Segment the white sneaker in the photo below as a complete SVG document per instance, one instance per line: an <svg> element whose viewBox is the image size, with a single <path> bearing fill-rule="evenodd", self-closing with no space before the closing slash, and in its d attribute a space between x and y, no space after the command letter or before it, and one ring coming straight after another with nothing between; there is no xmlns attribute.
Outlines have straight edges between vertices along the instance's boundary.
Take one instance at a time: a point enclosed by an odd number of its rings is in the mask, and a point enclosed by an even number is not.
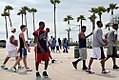
<svg viewBox="0 0 119 80"><path fill-rule="evenodd" d="M15 72L17 72L17 69L14 67L13 66L10 70L10 71Z"/></svg>
<svg viewBox="0 0 119 80"><path fill-rule="evenodd" d="M20 65L18 65L18 69L23 69L24 67Z"/></svg>
<svg viewBox="0 0 119 80"><path fill-rule="evenodd" d="M6 65L1 65L1 68L7 70L9 68L5 67L5 66Z"/></svg>
<svg viewBox="0 0 119 80"><path fill-rule="evenodd" d="M111 72L107 70L102 70L102 74L106 74Z"/></svg>
<svg viewBox="0 0 119 80"><path fill-rule="evenodd" d="M87 72L90 74L94 74L96 72L94 72L90 69L87 68L86 71Z"/></svg>
<svg viewBox="0 0 119 80"><path fill-rule="evenodd" d="M31 72L33 70L29 68L26 69L27 72Z"/></svg>

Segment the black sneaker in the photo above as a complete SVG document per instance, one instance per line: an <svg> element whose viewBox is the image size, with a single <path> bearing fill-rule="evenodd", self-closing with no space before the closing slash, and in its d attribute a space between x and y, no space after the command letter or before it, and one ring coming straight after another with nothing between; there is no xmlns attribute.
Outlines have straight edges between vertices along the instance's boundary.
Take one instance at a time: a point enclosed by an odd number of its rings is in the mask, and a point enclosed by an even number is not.
<svg viewBox="0 0 119 80"><path fill-rule="evenodd" d="M50 62L55 63L56 59L55 61L54 59Z"/></svg>
<svg viewBox="0 0 119 80"><path fill-rule="evenodd" d="M68 53L68 51L65 52Z"/></svg>
<svg viewBox="0 0 119 80"><path fill-rule="evenodd" d="M113 69L119 69L119 68L116 64L115 66L114 64Z"/></svg>
<svg viewBox="0 0 119 80"><path fill-rule="evenodd" d="M76 62L72 62L74 68L77 69L77 63Z"/></svg>
<svg viewBox="0 0 119 80"><path fill-rule="evenodd" d="M48 78L48 75L46 71L44 71L43 74L44 77L47 78Z"/></svg>
<svg viewBox="0 0 119 80"><path fill-rule="evenodd" d="M88 68L86 66L82 68L82 70L86 70Z"/></svg>
<svg viewBox="0 0 119 80"><path fill-rule="evenodd" d="M40 76L39 72L36 72L36 76L37 78L41 78L41 74Z"/></svg>

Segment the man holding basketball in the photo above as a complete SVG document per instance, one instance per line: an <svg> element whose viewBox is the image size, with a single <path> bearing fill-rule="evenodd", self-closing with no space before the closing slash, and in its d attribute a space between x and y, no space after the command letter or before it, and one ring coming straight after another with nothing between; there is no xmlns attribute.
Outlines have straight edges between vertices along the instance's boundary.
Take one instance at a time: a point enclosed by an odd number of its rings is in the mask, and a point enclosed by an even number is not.
<svg viewBox="0 0 119 80"><path fill-rule="evenodd" d="M104 41L103 37L102 39L103 33L101 28L103 27L103 23L101 21L97 21L97 27L98 27L93 33L93 46L91 56L88 67L86 70L86 72L89 72L91 74L95 73L91 70L91 66L92 64L94 59L99 59L101 64L102 70L102 74L105 74L111 72L105 69L105 56L104 52L103 47L107 45L108 43L106 39Z"/></svg>
<svg viewBox="0 0 119 80"><path fill-rule="evenodd" d="M118 57L117 54L117 45L116 44L117 40L117 36L118 24L113 24L112 27L112 29L108 32L106 36L108 40L109 44L108 42L107 49L107 58L104 60L106 61L110 58L112 58L113 64L113 69L119 69L119 68L116 64L116 57Z"/></svg>

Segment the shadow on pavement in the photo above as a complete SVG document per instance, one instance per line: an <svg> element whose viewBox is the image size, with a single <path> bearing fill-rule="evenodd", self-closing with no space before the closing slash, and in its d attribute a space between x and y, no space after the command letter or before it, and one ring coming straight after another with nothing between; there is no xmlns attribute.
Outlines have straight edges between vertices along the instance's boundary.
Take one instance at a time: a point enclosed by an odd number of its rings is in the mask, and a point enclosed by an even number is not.
<svg viewBox="0 0 119 80"><path fill-rule="evenodd" d="M108 78L115 78L118 77L111 74L96 74L94 75L102 76Z"/></svg>
<svg viewBox="0 0 119 80"><path fill-rule="evenodd" d="M37 79L33 79L36 80L51 80L51 78L35 78Z"/></svg>

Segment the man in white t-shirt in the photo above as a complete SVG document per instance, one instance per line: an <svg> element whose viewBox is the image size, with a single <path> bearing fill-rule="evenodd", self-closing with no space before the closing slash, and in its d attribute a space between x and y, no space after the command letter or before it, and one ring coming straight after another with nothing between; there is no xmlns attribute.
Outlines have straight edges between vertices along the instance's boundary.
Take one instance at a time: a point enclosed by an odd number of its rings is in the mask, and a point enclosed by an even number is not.
<svg viewBox="0 0 119 80"><path fill-rule="evenodd" d="M6 45L6 50L8 54L3 63L1 66L1 68L5 69L9 69L6 67L5 66L6 64L11 57L15 57L17 59L18 58L17 53L18 40L16 40L14 33L16 32L16 28L11 28L11 32L8 37ZM21 68L20 64L19 63L18 68Z"/></svg>
<svg viewBox="0 0 119 80"><path fill-rule="evenodd" d="M116 58L118 57L117 52L117 40L118 42L117 37L118 24L113 24L112 29L108 32L106 36L108 40L107 51L107 56L105 60L106 61L110 58L112 58L113 64L113 69L119 69L119 68L116 63Z"/></svg>

